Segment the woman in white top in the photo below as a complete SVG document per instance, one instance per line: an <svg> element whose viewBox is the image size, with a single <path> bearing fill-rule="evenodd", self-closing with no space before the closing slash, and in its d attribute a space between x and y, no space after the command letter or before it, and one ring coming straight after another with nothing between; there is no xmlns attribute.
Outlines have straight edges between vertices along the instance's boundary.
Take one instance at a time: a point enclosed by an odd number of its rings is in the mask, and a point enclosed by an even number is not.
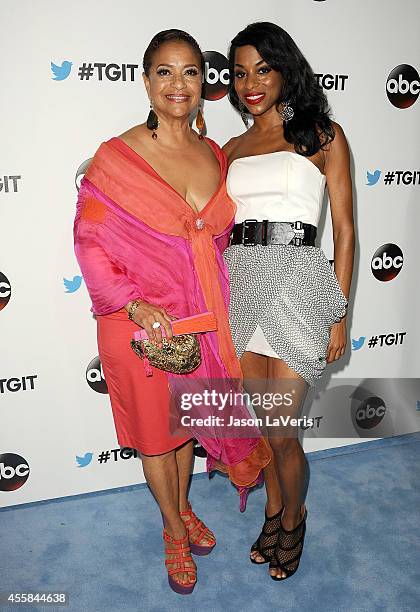
<svg viewBox="0 0 420 612"><path fill-rule="evenodd" d="M231 287L230 319L233 339L243 370L245 386L253 399L268 393L277 394L260 412L253 402L253 407L266 426L265 433L274 453L274 459L265 470L267 500L263 530L251 549L251 562L269 564L269 573L274 580L286 579L297 570L303 547L307 512L304 504L307 463L295 428L286 418L298 417L308 387L319 379L327 363L337 360L343 355L346 345L346 310L351 281L354 251L354 232L348 146L341 127L330 120L327 100L308 63L289 35L275 24L262 22L249 25L232 40L229 57L231 75L230 100L246 122L247 115L253 115L253 126L224 146L230 165L227 180L228 193L237 205L235 224L225 258L229 268ZM332 217L334 245L334 271L321 250L314 243L326 184L328 188Z"/></svg>

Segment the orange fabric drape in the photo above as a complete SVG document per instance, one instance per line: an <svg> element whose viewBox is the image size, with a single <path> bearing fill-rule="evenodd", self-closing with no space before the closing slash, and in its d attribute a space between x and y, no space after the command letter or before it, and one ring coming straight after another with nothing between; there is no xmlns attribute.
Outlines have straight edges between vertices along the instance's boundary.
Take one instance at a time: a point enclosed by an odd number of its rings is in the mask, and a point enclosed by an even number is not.
<svg viewBox="0 0 420 612"><path fill-rule="evenodd" d="M214 311L218 322L217 336L221 358L230 376L242 380L241 368L231 338L227 311L220 285L217 281L219 272L212 238L222 232L231 222L235 213L235 205L227 194L225 183L227 164L226 155L211 140L207 139L219 162L220 168L220 180L216 191L201 212L197 214L179 194L159 176L147 162L120 139L114 138L100 146L95 156L95 163L87 170L86 177L110 198L129 213L157 231L186 238L191 243L195 266L208 311ZM196 222L200 218L204 225L200 230Z"/></svg>

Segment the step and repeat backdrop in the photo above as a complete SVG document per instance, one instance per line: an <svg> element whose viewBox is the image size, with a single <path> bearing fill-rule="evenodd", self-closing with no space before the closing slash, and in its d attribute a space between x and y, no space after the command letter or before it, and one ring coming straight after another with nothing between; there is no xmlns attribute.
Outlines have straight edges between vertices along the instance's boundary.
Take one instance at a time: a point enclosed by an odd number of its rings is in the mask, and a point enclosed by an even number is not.
<svg viewBox="0 0 420 612"><path fill-rule="evenodd" d="M420 40L418 36L419 1L299 0L292 2L242 0L238 3L217 0L197 6L185 0L154 5L131 0L59 1L3 0L0 64L2 76L0 162L0 324L1 346L0 381L0 507L145 482L136 450L118 447L107 390L96 345L96 323L90 312L91 303L73 251L72 231L77 189L98 144L146 119L149 107L142 80L142 55L153 34L170 26L185 29L197 38L206 56L204 112L209 136L221 144L245 129L239 116L230 106L226 94L229 76L226 56L230 39L250 21L271 20L286 29L304 52L329 99L334 119L342 125L351 149L357 243L354 281L349 316L349 346L344 359L330 367L304 407L313 422L302 430L305 450L310 451L420 430L419 345L418 303L420 298L419 283L420 170L419 148L420 108ZM328 258L333 261L331 222L326 199L320 243ZM205 470L204 459L196 457L195 471Z"/></svg>

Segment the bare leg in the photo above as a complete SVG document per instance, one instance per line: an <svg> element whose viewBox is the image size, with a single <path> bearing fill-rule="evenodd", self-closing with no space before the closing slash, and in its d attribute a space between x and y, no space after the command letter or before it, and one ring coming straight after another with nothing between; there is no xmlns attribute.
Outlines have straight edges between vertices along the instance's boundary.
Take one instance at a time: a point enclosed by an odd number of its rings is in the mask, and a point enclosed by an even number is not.
<svg viewBox="0 0 420 612"><path fill-rule="evenodd" d="M267 497L266 511L268 516L272 516L278 512L283 505L283 499L278 472L277 471L277 462L273 459L264 470L264 475Z"/></svg>
<svg viewBox="0 0 420 612"><path fill-rule="evenodd" d="M268 374L268 358L265 356L246 351L241 359L241 366L244 378L244 384L247 392L251 394L257 393L264 394L266 389ZM276 461L272 460L264 470L264 475L267 498L266 511L268 516L272 516L278 512L283 505L281 492L278 475L276 469ZM264 560L257 551L253 551L250 556L261 564Z"/></svg>
<svg viewBox="0 0 420 612"><path fill-rule="evenodd" d="M143 466L144 473L148 484L157 502L162 513L165 527L170 536L176 539L182 539L186 534L186 529L182 520L179 514L179 483L178 468L176 456L176 451L171 451L162 455L152 456L142 456ZM190 576L186 573L175 574L175 579L183 584L187 584ZM194 562L187 562L186 567L195 567Z"/></svg>
<svg viewBox="0 0 420 612"><path fill-rule="evenodd" d="M269 440L274 454L276 469L285 507L282 516L282 523L285 529L290 530L297 526L303 515L304 488L307 465L306 459L295 429L289 427L289 430L273 432ZM269 357L268 370L268 382L267 391L273 393L279 392L284 393L293 393L293 403L291 407L282 409L281 414L294 418L298 418L307 390L307 385L304 380L281 360ZM284 573L278 569L271 569L270 573L284 578Z"/></svg>
<svg viewBox="0 0 420 612"><path fill-rule="evenodd" d="M193 441L191 440L182 446L177 448L175 453L178 471L179 483L179 511L182 512L188 510L188 492L191 473L193 453ZM213 533L209 532L200 540L200 545L205 546L209 546L214 544L215 540ZM190 536L190 541L195 542L200 532L198 532ZM184 520L188 520L187 516Z"/></svg>
<svg viewBox="0 0 420 612"><path fill-rule="evenodd" d="M193 453L193 440L190 440L185 444L177 448L175 452L179 482L179 512L188 510L188 492L191 474Z"/></svg>

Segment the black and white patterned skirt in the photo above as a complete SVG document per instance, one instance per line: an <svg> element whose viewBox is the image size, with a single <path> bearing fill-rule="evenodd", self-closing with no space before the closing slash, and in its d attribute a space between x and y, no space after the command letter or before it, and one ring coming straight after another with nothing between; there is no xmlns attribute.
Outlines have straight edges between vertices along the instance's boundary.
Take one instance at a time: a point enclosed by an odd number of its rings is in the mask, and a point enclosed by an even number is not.
<svg viewBox="0 0 420 612"><path fill-rule="evenodd" d="M229 270L231 291L229 315L233 340L239 359L246 350L255 350L255 346L265 341L269 348L260 352L281 359L311 385L315 384L322 374L325 367L331 326L345 315L347 302L332 268L323 251L319 247L286 245L256 246L233 245L225 251L224 256Z"/></svg>

